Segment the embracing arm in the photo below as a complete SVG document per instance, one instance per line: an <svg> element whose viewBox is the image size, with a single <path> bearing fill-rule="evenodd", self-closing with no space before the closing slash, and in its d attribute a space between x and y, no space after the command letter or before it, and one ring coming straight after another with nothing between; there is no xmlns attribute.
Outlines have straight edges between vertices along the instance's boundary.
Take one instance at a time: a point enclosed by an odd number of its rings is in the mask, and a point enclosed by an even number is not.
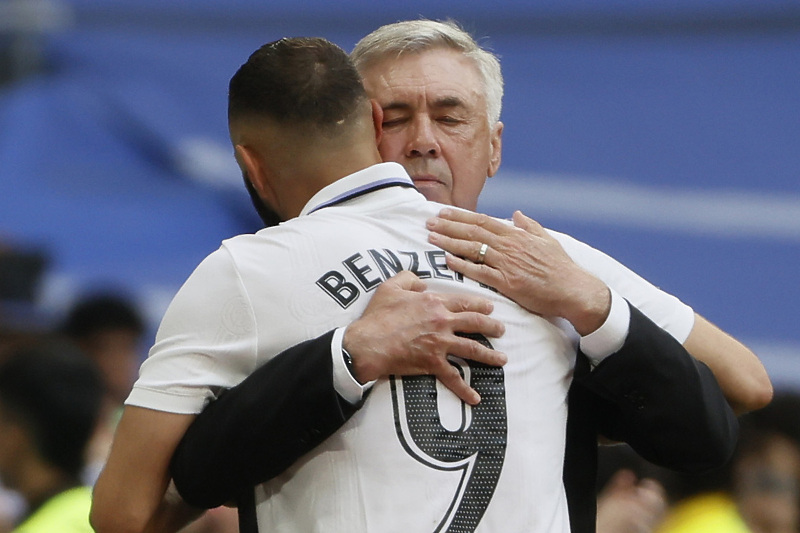
<svg viewBox="0 0 800 533"><path fill-rule="evenodd" d="M170 465L170 471L180 495L190 504L202 508L213 508L235 499L239 490L252 487L283 472L297 459L323 441L348 420L360 406L345 401L337 394L332 377L331 341L333 331L291 348L274 357L239 384L208 405L187 431L176 450Z"/></svg>
<svg viewBox="0 0 800 533"><path fill-rule="evenodd" d="M633 306L629 306L630 312L629 333L622 348L605 359L592 371L587 357L579 357L568 398L567 434L564 467L564 480L573 531L594 531L596 506L595 477L586 473L597 472L597 442L599 434L616 441L627 442L638 454L660 466L686 472L702 472L721 466L731 457L735 447L738 431L738 423L734 413L725 400L714 376L705 364L694 359L676 339L655 324Z"/></svg>
<svg viewBox="0 0 800 533"><path fill-rule="evenodd" d="M598 298L597 279L574 263L554 238L536 222L519 212L514 213L513 226L480 214L451 209L446 209L428 223L431 241L455 255L448 257L448 265L453 269L495 288L529 310L539 314L567 318L583 336L601 324L604 316ZM765 369L755 354L742 344L700 316L695 314L695 324L683 346L691 355L708 366L714 374L727 400L737 413L758 409L768 404L772 396L772 386ZM479 265L461 258L474 258L481 242L490 244L485 263Z"/></svg>
<svg viewBox="0 0 800 533"><path fill-rule="evenodd" d="M738 435L738 423L735 414L726 401L711 370L703 363L690 356L681 344L634 307L630 306L631 315L629 332L622 349L608 357L593 370L576 376L574 387L584 387L603 400L595 406L599 432L612 440L627 442L644 458L658 465L682 471L700 472L721 466L732 456Z"/></svg>
<svg viewBox="0 0 800 533"><path fill-rule="evenodd" d="M342 358L333 345L334 331L282 352L208 406L187 431L172 460L171 469L178 491L191 504L202 507L213 507L234 499L238 493L279 474L337 430L361 405L343 400L334 382L333 362ZM505 364L505 356L472 340L457 336L456 332L480 333L489 337L497 337L503 334L503 325L487 316L493 308L488 300L465 295L424 293L425 285L411 272L401 272L378 288L363 315L345 329L341 345L352 355L354 376L362 383L390 375L433 374L467 403L480 401L476 393L445 358L450 354L494 365Z"/></svg>

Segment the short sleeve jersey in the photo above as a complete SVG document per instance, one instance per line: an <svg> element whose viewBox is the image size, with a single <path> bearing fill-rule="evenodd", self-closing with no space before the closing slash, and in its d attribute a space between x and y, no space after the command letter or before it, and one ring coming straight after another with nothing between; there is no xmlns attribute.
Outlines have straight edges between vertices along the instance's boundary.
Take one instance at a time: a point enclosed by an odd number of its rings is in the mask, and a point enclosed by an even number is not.
<svg viewBox="0 0 800 533"><path fill-rule="evenodd" d="M452 361L483 399L476 407L467 406L429 376L381 379L375 384L364 405L340 430L278 477L254 489L259 530L272 532L473 531L569 532L569 523L562 480L567 394L580 338L566 320L537 317L494 291L447 269L444 252L428 243L424 221L444 206L425 201L400 165L384 162L344 178L315 194L299 217L271 228L227 240L198 266L173 300L164 317L154 345L127 403L169 412L196 413L220 391L238 383L260 365L287 348L358 319L378 285L403 269L416 273L433 291L470 293L494 300L494 316L507 326L502 338L480 339L509 356L502 369L459 360ZM608 257L566 236L555 234L573 258L627 296L636 290L638 300L654 310L657 323L691 328L691 310L676 299L654 288ZM672 327L673 335L686 335L679 327Z"/></svg>

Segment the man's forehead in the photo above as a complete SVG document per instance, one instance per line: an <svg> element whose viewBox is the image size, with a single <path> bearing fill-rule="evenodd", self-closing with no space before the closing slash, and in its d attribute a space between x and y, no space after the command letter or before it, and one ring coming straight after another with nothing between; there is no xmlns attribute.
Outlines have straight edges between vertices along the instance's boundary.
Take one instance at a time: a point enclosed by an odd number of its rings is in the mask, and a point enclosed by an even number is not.
<svg viewBox="0 0 800 533"><path fill-rule="evenodd" d="M441 49L437 49L420 53L409 53L396 58L387 58L373 65L362 73L366 89L370 96L377 99L385 106L392 102L410 102L423 97L431 104L449 106L471 103L484 97L480 76L473 62L458 51Z"/></svg>

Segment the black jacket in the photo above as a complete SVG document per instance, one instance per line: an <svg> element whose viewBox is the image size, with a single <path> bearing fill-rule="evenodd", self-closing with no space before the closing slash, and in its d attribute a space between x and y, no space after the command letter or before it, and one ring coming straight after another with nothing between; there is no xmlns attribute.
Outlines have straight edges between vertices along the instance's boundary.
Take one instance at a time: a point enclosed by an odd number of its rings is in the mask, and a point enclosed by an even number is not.
<svg viewBox="0 0 800 533"><path fill-rule="evenodd" d="M641 456L658 465L686 472L699 472L722 466L732 455L738 434L738 423L709 368L689 355L681 344L632 306L629 334L623 347L590 371L588 360L580 354L569 396L564 478L573 533L595 532L596 506L597 443L600 435L630 444ZM239 498L249 499L253 487L277 475L343 425L358 408L340 398L332 383L331 332L279 354L206 408L190 426L171 461L171 472L180 495L193 506L211 508Z"/></svg>
<svg viewBox="0 0 800 533"><path fill-rule="evenodd" d="M580 354L568 398L567 434L564 467L564 479L569 508L572 533L594 533L596 518L597 436L629 444L640 456L657 465L682 472L698 473L721 467L732 457L738 437L738 421L723 395L713 374L707 366L690 356L683 346L631 305L631 319L629 333L622 348L590 371L588 360Z"/></svg>

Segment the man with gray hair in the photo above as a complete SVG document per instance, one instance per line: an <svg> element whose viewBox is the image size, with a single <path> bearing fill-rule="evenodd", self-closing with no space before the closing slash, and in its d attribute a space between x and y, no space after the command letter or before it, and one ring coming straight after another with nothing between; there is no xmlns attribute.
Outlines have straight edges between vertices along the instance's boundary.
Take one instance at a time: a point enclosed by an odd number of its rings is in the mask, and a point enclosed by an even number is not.
<svg viewBox="0 0 800 533"><path fill-rule="evenodd" d="M499 167L503 126L500 120L503 84L499 61L455 24L417 19L384 26L359 41L351 55L364 80L368 94L384 108L384 132L379 149L384 160L401 162L425 197L474 211L486 178L494 175ZM455 270L495 288L529 310L546 316L559 313L558 308L567 300L561 295L549 295L546 288L558 275L558 266L548 262L548 251L541 246L542 227L518 212L514 214L514 224L520 232L480 215L452 210L430 224L431 242L449 251L448 265ZM593 366L580 359L570 397L565 474L573 531L591 531L594 527L596 444L598 436L625 441L656 463L680 469L693 468L682 460L689 456L674 446L675 421L643 416L620 432L619 415L603 416L602 403L611 384L630 381L633 364L620 365L612 375L588 370ZM765 406L771 395L771 385L762 364L750 350L694 312L680 325L659 318L659 312L640 287L622 287L613 279L603 280L680 341L692 356L710 367L734 410L744 412ZM669 398L653 399L664 406L673 405ZM680 390L681 380L672 383L676 391ZM489 245L479 258L482 243ZM637 432L646 428L648 436Z"/></svg>

